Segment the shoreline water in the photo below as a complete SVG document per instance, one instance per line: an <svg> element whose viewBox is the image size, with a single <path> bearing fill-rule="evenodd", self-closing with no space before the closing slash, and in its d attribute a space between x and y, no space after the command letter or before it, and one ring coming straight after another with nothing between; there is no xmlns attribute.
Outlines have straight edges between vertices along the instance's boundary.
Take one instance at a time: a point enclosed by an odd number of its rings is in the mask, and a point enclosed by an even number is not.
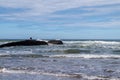
<svg viewBox="0 0 120 80"><path fill-rule="evenodd" d="M76 41L70 40L63 40L64 44L63 45L59 45L37 46L18 46L10 47L0 48L0 80L16 80L15 77L19 80L120 80L120 55L120 41L116 40L112 41L99 41L93 40L95 41L85 40L74 40ZM8 42L9 42L9 40L7 41L0 41L0 45L1 44Z"/></svg>

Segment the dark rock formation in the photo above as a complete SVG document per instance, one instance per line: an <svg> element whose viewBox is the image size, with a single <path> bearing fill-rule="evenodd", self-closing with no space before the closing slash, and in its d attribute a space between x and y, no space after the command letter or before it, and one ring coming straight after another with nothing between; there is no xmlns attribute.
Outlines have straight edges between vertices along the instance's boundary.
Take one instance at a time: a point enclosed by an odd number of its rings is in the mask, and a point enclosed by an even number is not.
<svg viewBox="0 0 120 80"><path fill-rule="evenodd" d="M28 46L41 45L48 45L48 43L44 41L40 41L32 40L25 40L23 41L13 42L0 45L0 48L5 47L18 46Z"/></svg>
<svg viewBox="0 0 120 80"><path fill-rule="evenodd" d="M60 40L49 40L48 43L53 44L62 44L64 43Z"/></svg>

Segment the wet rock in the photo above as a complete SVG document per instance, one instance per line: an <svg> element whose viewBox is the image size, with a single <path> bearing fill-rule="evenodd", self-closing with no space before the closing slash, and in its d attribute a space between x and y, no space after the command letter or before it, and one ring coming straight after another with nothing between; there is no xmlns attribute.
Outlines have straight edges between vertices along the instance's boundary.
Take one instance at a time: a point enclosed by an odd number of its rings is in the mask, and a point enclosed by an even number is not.
<svg viewBox="0 0 120 80"><path fill-rule="evenodd" d="M53 44L62 44L64 43L60 40L49 40L48 43Z"/></svg>
<svg viewBox="0 0 120 80"><path fill-rule="evenodd" d="M48 45L48 43L44 41L31 40L25 40L23 41L13 42L0 45L0 48L5 47L18 46L28 46L41 45Z"/></svg>

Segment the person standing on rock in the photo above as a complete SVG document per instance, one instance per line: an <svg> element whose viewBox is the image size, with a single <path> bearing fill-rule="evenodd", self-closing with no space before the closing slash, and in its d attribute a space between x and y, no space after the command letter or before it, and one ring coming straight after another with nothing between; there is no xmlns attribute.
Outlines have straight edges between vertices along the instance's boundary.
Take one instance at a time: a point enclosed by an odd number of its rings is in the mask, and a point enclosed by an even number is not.
<svg viewBox="0 0 120 80"><path fill-rule="evenodd" d="M30 37L30 40L32 40L32 37Z"/></svg>

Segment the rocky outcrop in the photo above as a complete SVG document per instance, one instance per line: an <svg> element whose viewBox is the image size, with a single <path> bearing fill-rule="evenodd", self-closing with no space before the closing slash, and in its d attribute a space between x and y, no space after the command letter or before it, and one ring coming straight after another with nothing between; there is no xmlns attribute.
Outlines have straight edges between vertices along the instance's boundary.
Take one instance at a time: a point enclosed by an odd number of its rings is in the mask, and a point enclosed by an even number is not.
<svg viewBox="0 0 120 80"><path fill-rule="evenodd" d="M32 40L25 40L23 41L13 42L0 45L0 48L5 47L18 46L28 46L41 45L48 45L48 43L44 41L40 41Z"/></svg>
<svg viewBox="0 0 120 80"><path fill-rule="evenodd" d="M60 40L49 40L48 43L53 44L62 44L64 43Z"/></svg>
<svg viewBox="0 0 120 80"><path fill-rule="evenodd" d="M60 40L49 40L48 42L44 41L40 41L29 39L31 40L26 40L14 42L12 42L0 45L0 48L6 47L17 46L31 46L40 45L44 45L53 44L62 45L64 43Z"/></svg>

